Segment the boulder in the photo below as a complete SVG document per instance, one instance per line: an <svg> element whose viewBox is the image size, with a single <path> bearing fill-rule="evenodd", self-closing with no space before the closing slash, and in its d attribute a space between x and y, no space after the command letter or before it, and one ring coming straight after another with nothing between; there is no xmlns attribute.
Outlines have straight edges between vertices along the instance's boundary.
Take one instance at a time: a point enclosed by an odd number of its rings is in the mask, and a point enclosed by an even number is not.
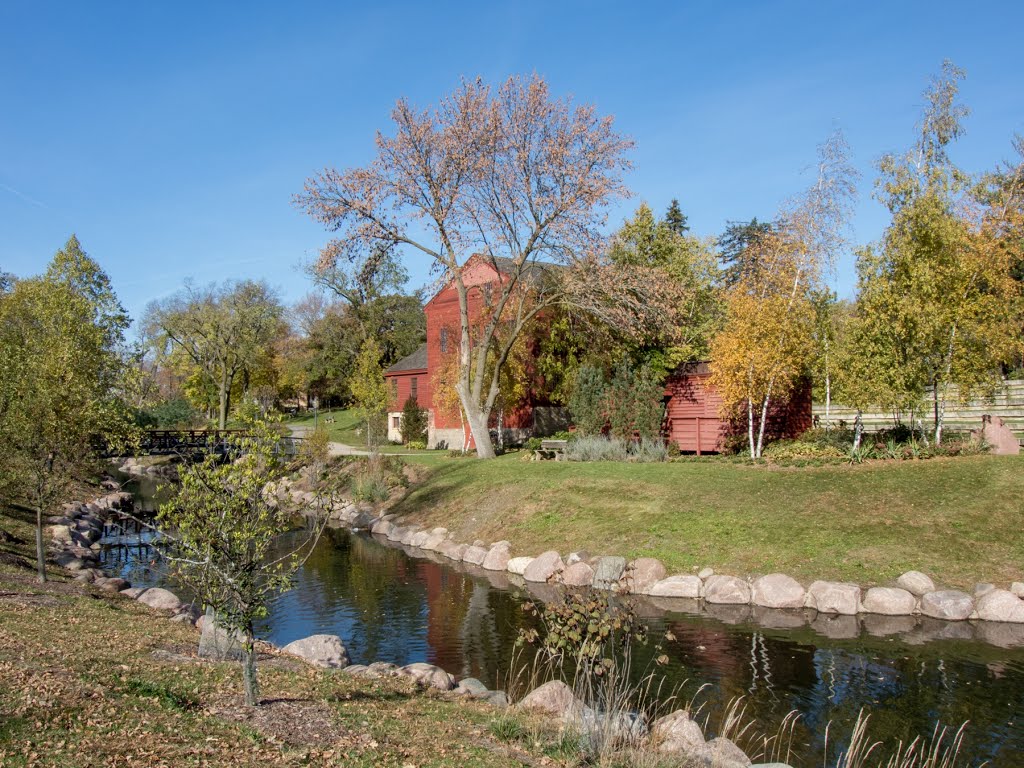
<svg viewBox="0 0 1024 768"><path fill-rule="evenodd" d="M842 615L854 615L858 613L861 597L861 589L858 585L845 583L825 581L815 581L809 586L807 598L809 606L823 613L832 613Z"/></svg>
<svg viewBox="0 0 1024 768"><path fill-rule="evenodd" d="M461 561L469 545L462 543L451 542L443 545L439 552L446 557L457 562Z"/></svg>
<svg viewBox="0 0 1024 768"><path fill-rule="evenodd" d="M650 589L659 581L665 578L667 572L663 564L655 558L637 558L631 563L626 576L628 591L638 594L649 594Z"/></svg>
<svg viewBox="0 0 1024 768"><path fill-rule="evenodd" d="M492 546L481 564L485 570L494 571L502 571L506 570L511 557L511 543L504 541L496 543Z"/></svg>
<svg viewBox="0 0 1024 768"><path fill-rule="evenodd" d="M454 677L439 667L426 663L419 662L407 665L401 669L401 674L412 678L420 687L429 687L444 691L452 690L456 686Z"/></svg>
<svg viewBox="0 0 1024 768"><path fill-rule="evenodd" d="M704 750L705 740L700 726L690 718L688 710L678 710L654 721L651 730L651 744L657 752L663 754L682 754Z"/></svg>
<svg viewBox="0 0 1024 768"><path fill-rule="evenodd" d="M558 552L554 551L547 551L532 560L525 568L522 575L526 581L535 582L546 582L559 574L564 568L564 564Z"/></svg>
<svg viewBox="0 0 1024 768"><path fill-rule="evenodd" d="M721 737L717 737L707 742L707 747L712 759L712 766L723 765L731 766L735 764L742 766L750 766L752 762L743 750L734 744L731 740Z"/></svg>
<svg viewBox="0 0 1024 768"><path fill-rule="evenodd" d="M52 525L47 528L47 533L52 541L64 543L72 543L72 528L68 525Z"/></svg>
<svg viewBox="0 0 1024 768"><path fill-rule="evenodd" d="M519 557L511 558L508 562L506 569L510 573L522 576L534 558L533 557Z"/></svg>
<svg viewBox="0 0 1024 768"><path fill-rule="evenodd" d="M111 577L109 578L98 578L93 581L94 585L98 586L105 591L114 592L118 592L131 587L130 583L122 578Z"/></svg>
<svg viewBox="0 0 1024 768"><path fill-rule="evenodd" d="M566 565L571 565L577 562L586 561L590 559L589 553L584 550L578 550L570 553L565 560Z"/></svg>
<svg viewBox="0 0 1024 768"><path fill-rule="evenodd" d="M351 662L349 656L341 640L337 635L323 634L316 634L290 643L281 648L283 652L299 657L311 664L319 667L340 669L345 667Z"/></svg>
<svg viewBox="0 0 1024 768"><path fill-rule="evenodd" d="M424 544L430 535L427 531L418 531L410 539L409 545L418 548L422 548Z"/></svg>
<svg viewBox="0 0 1024 768"><path fill-rule="evenodd" d="M440 528L442 529L435 529L427 535L421 547L426 550L433 551L437 551L442 543L446 541L448 533L446 529Z"/></svg>
<svg viewBox="0 0 1024 768"><path fill-rule="evenodd" d="M129 598L134 599L138 599L141 594L146 591L146 588L132 587L121 590L121 594Z"/></svg>
<svg viewBox="0 0 1024 768"><path fill-rule="evenodd" d="M508 697L505 691L498 690L496 691L490 691L486 694L481 696L479 700L493 707L503 709L509 707L509 702Z"/></svg>
<svg viewBox="0 0 1024 768"><path fill-rule="evenodd" d="M976 609L980 620L1013 623L1024 623L1024 601L1009 591L1000 589L993 589L985 594L978 600Z"/></svg>
<svg viewBox="0 0 1024 768"><path fill-rule="evenodd" d="M392 542L400 542L401 538L407 533L408 529L404 527L393 524L386 534L387 539Z"/></svg>
<svg viewBox="0 0 1024 768"><path fill-rule="evenodd" d="M181 600L173 593L168 590L161 588L152 588L144 591L137 597L138 601L152 608L159 610L177 611L182 605Z"/></svg>
<svg viewBox="0 0 1024 768"><path fill-rule="evenodd" d="M213 610L208 608L200 626L201 631L198 654L202 658L208 658L220 661L227 660L236 660L244 657L244 638L240 633L230 632L219 623Z"/></svg>
<svg viewBox="0 0 1024 768"><path fill-rule="evenodd" d="M697 573L699 579L705 580L715 575L715 571L709 567L705 567Z"/></svg>
<svg viewBox="0 0 1024 768"><path fill-rule="evenodd" d="M712 575L706 582L704 586L704 598L706 602L717 604L749 604L751 597L750 585L745 581L736 577L721 575Z"/></svg>
<svg viewBox="0 0 1024 768"><path fill-rule="evenodd" d="M931 578L924 574L918 571L908 571L900 576L897 580L897 584L900 588L904 589L917 597L920 597L927 593L935 591L935 585Z"/></svg>
<svg viewBox="0 0 1024 768"><path fill-rule="evenodd" d="M371 533L384 536L387 536L392 527L392 523L389 520L379 519L371 527Z"/></svg>
<svg viewBox="0 0 1024 768"><path fill-rule="evenodd" d="M1024 582L1013 582L1010 587L1010 592L1020 598L1024 599Z"/></svg>
<svg viewBox="0 0 1024 768"><path fill-rule="evenodd" d="M592 586L594 578L594 569L587 563L582 561L578 561L573 564L566 567L562 574L562 581L564 585L577 587L586 586Z"/></svg>
<svg viewBox="0 0 1024 768"><path fill-rule="evenodd" d="M951 590L928 592L921 597L920 604L921 613L929 617L951 621L960 621L969 619L974 609L974 603L971 596L959 591Z"/></svg>
<svg viewBox="0 0 1024 768"><path fill-rule="evenodd" d="M976 583L973 588L973 597L977 600L986 594L996 589L995 585L991 583Z"/></svg>
<svg viewBox="0 0 1024 768"><path fill-rule="evenodd" d="M399 540L400 543L406 546L412 546L413 539L420 533L418 526L413 526L405 529Z"/></svg>
<svg viewBox="0 0 1024 768"><path fill-rule="evenodd" d="M387 662L378 661L372 663L367 667L366 676L371 677L395 677L401 674L401 669L395 664Z"/></svg>
<svg viewBox="0 0 1024 768"><path fill-rule="evenodd" d="M472 677L468 677L459 681L455 689L455 693L476 698L487 695L489 692L488 688L478 679Z"/></svg>
<svg viewBox="0 0 1024 768"><path fill-rule="evenodd" d="M594 566L594 577L593 584L595 588L608 590L617 589L619 582L625 571L627 563L625 558L617 556L606 556L598 558Z"/></svg>
<svg viewBox="0 0 1024 768"><path fill-rule="evenodd" d="M477 566L481 565L488 554L488 551L482 547L474 545L468 547L463 554L462 561Z"/></svg>
<svg viewBox="0 0 1024 768"><path fill-rule="evenodd" d="M545 713L567 719L578 717L582 713L584 706L575 696L571 688L563 682L555 680L544 684L535 689L525 696L517 705L521 709Z"/></svg>
<svg viewBox="0 0 1024 768"><path fill-rule="evenodd" d="M701 597L703 593L703 582L699 577L690 575L678 575L665 578L655 583L647 593L652 596L666 597L697 598Z"/></svg>
<svg viewBox="0 0 1024 768"><path fill-rule="evenodd" d="M763 576L757 579L752 586L751 602L755 605L773 608L803 608L806 595L806 591L802 585L794 579L786 575L777 573Z"/></svg>
<svg viewBox="0 0 1024 768"><path fill-rule="evenodd" d="M865 613L895 616L914 614L917 601L913 594L903 588L879 587L874 587L867 590L863 597L862 608Z"/></svg>

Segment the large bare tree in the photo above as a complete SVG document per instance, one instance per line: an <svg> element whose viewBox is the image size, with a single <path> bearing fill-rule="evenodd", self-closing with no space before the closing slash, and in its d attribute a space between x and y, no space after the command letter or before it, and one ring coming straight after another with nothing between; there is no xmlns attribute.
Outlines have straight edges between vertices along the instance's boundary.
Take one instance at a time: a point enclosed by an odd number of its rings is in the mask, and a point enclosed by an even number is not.
<svg viewBox="0 0 1024 768"><path fill-rule="evenodd" d="M613 277L615 266L599 255L608 204L629 195L621 176L631 167L626 155L634 143L614 130L612 117L599 115L592 105L576 105L568 98L554 98L542 77L511 78L495 90L479 80L465 82L436 106L421 111L402 98L392 112L394 133L376 135L377 155L368 166L340 171L328 168L309 179L295 203L338 235L322 251L318 267L325 272L342 266L357 274L370 262L388 253L427 258L442 284L453 284L458 294L461 326L458 377L455 388L481 458L495 456L487 422L499 394L501 370L522 330L535 315L556 304L573 303L614 315L617 321L633 326L657 314L647 292L658 293L660 283L638 268ZM490 262L502 277L484 289L468 286L463 274L473 253ZM473 290L481 290L483 318L471 316Z"/></svg>

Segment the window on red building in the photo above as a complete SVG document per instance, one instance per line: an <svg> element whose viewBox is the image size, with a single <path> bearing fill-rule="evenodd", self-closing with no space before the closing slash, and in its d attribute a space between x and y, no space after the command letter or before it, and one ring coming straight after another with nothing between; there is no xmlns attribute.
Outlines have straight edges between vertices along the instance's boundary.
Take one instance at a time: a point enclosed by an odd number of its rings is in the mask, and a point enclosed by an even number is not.
<svg viewBox="0 0 1024 768"><path fill-rule="evenodd" d="M448 328L442 327L440 331L440 351L445 354L448 350Z"/></svg>

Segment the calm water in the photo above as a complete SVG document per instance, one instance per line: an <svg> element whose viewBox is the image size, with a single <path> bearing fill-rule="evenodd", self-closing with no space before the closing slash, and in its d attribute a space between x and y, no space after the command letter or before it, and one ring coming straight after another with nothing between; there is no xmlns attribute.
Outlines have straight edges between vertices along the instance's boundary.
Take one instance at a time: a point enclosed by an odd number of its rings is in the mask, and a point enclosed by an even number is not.
<svg viewBox="0 0 1024 768"><path fill-rule="evenodd" d="M957 725L970 719L963 755L975 766L986 760L996 768L1024 767L1024 648L1005 648L976 640L959 639L970 627L899 619L884 626L850 617L820 618L808 627L801 618L774 614L774 623L800 626L767 629L745 609L713 616L679 609L680 604L644 604L638 607L655 638L670 630L676 639L663 644L671 663L662 668L670 684L683 686L687 698L704 682L710 685L700 696L714 729L726 701L736 696L746 696L748 714L770 733L791 709L804 713L793 763L810 768L825 763L823 737L827 722L833 721L831 740L846 734L862 707L872 712L870 736L891 743L931 733L936 721ZM276 601L259 634L278 645L318 632L341 635L355 663L428 661L458 676L472 675L491 687L505 687L519 630L528 620L520 608L525 594L504 575L457 567L442 558L433 559L340 530L329 530L297 576L295 588ZM108 563L138 585L159 582L160 573L147 567L147 550L114 545L107 550ZM645 667L653 650L641 648L635 667ZM1012 630L993 638L1006 644L1019 642Z"/></svg>

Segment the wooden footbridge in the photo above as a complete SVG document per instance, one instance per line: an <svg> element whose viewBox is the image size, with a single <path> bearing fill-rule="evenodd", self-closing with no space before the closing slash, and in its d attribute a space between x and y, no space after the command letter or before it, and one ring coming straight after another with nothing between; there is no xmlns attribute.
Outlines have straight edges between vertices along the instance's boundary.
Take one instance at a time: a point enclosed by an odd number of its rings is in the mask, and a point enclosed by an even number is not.
<svg viewBox="0 0 1024 768"><path fill-rule="evenodd" d="M229 451L230 438L246 435L245 430L147 430L142 433L137 449L126 453L158 456L162 455L193 456L213 453L224 455ZM289 436L280 436L279 441L280 450L287 455L295 455L302 438ZM112 457L121 452L104 451L105 455Z"/></svg>

